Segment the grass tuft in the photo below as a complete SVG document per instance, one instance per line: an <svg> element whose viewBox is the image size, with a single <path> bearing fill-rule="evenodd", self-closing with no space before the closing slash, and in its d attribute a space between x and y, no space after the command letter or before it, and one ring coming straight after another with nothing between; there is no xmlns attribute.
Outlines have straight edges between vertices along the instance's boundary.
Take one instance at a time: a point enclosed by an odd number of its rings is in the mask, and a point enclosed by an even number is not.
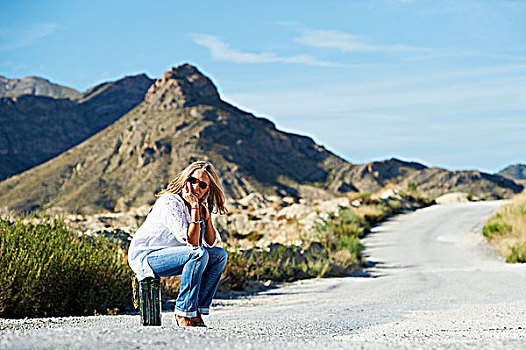
<svg viewBox="0 0 526 350"><path fill-rule="evenodd" d="M484 226L482 231L483 235L489 239L491 239L496 236L504 236L509 235L512 231L512 226L504 222L491 222L493 223L488 223Z"/></svg>
<svg viewBox="0 0 526 350"><path fill-rule="evenodd" d="M506 262L511 263L526 263L526 242L522 242L514 245L510 247L510 253L506 258Z"/></svg>
<svg viewBox="0 0 526 350"><path fill-rule="evenodd" d="M489 219L483 228L482 233L495 248L498 253L506 258L506 262L513 263L522 263L526 262L526 190L513 198L511 202L500 207L496 214Z"/></svg>

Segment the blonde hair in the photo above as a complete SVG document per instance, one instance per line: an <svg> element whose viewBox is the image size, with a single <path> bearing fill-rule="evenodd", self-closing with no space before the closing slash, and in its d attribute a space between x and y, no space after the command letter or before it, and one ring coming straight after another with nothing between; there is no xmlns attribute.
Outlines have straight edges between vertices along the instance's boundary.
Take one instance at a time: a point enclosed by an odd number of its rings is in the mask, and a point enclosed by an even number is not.
<svg viewBox="0 0 526 350"><path fill-rule="evenodd" d="M224 214L227 210L225 207L225 198L222 190L219 184L219 181L215 169L211 163L203 161L197 161L192 163L183 170L172 180L170 182L167 187L156 194L156 198L158 198L164 193L181 194L183 188L186 183L195 170L200 169L205 171L209 178L210 182L207 195L206 204L210 212Z"/></svg>

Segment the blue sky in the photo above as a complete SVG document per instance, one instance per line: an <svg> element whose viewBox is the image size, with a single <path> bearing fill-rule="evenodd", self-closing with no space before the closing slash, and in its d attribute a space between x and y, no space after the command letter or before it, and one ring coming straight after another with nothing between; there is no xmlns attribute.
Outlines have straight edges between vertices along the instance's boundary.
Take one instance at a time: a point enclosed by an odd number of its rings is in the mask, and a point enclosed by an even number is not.
<svg viewBox="0 0 526 350"><path fill-rule="evenodd" d="M102 82L141 72L157 79L173 66L187 62L195 65L215 82L223 98L244 110L272 120L281 129L311 136L318 143L353 163L361 163L394 157L452 169L476 169L493 172L513 163L526 163L526 1L425 1L413 0L343 1L210 1L190 2L168 1L19 1L0 2L0 74L12 78L37 75L82 91Z"/></svg>

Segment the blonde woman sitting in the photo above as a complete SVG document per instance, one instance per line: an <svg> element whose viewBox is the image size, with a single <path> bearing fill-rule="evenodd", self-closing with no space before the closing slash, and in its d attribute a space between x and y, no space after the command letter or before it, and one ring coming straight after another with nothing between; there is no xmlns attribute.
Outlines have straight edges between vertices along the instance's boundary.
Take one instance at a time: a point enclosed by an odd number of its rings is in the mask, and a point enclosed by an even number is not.
<svg viewBox="0 0 526 350"><path fill-rule="evenodd" d="M128 262L139 281L149 277L166 277L179 275L181 279L180 291L175 306L175 314L172 318L173 322L180 326L205 326L201 315L208 315L211 302L214 296L221 276L227 261L228 254L221 246L221 238L213 226L210 213L214 212L225 213L224 197L214 168L210 163L199 161L189 165L171 181L167 187L156 195L157 199L145 221L133 236L128 253Z"/></svg>

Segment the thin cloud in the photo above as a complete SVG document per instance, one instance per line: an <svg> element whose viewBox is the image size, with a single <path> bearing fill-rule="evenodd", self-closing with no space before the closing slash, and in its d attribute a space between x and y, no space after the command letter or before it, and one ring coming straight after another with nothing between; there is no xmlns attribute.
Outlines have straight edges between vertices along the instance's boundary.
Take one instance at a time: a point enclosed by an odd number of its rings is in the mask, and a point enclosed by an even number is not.
<svg viewBox="0 0 526 350"><path fill-rule="evenodd" d="M375 53L412 52L432 52L432 49L412 46L403 44L379 45L367 43L363 37L335 30L316 30L300 27L299 29L300 35L293 40L296 42L308 46L318 48L327 48L336 49L343 52L364 52Z"/></svg>
<svg viewBox="0 0 526 350"><path fill-rule="evenodd" d="M417 79L407 81L354 84L350 86L318 86L314 89L296 89L292 91L265 91L231 93L226 97L237 105L248 106L255 114L276 115L286 115L290 118L321 115L347 118L351 115L359 113L403 113L414 116L415 120L426 120L449 115L472 115L488 113L520 113L526 111L526 97L525 92L526 74L517 75L510 70L508 77L496 77L489 73L484 82L480 80L457 81L455 72L451 77L451 81L438 79L437 84L420 84Z"/></svg>
<svg viewBox="0 0 526 350"><path fill-rule="evenodd" d="M457 58L473 56L480 57L484 57L494 59L513 61L526 61L526 56L507 54L494 53L490 53L482 51L479 52L475 51L465 51L453 49L445 49L441 50L437 50L430 53L425 53L421 55L410 56L403 59L405 61L425 61L448 58Z"/></svg>
<svg viewBox="0 0 526 350"><path fill-rule="evenodd" d="M3 68L13 72L23 71L27 71L33 69L44 70L45 67L42 65L35 67L22 63L17 63L15 64L10 61L3 61L5 62L0 62L0 67L4 67Z"/></svg>
<svg viewBox="0 0 526 350"><path fill-rule="evenodd" d="M0 51L5 51L25 47L42 38L50 35L56 31L59 26L53 23L42 23L38 24L35 24L28 28L0 27Z"/></svg>
<svg viewBox="0 0 526 350"><path fill-rule="evenodd" d="M248 53L233 49L226 43L216 36L208 34L192 34L193 42L201 46L208 48L213 58L217 60L241 63L268 63L277 62L308 65L312 66L335 67L341 67L341 64L333 62L319 60L309 55L281 56L274 53Z"/></svg>

